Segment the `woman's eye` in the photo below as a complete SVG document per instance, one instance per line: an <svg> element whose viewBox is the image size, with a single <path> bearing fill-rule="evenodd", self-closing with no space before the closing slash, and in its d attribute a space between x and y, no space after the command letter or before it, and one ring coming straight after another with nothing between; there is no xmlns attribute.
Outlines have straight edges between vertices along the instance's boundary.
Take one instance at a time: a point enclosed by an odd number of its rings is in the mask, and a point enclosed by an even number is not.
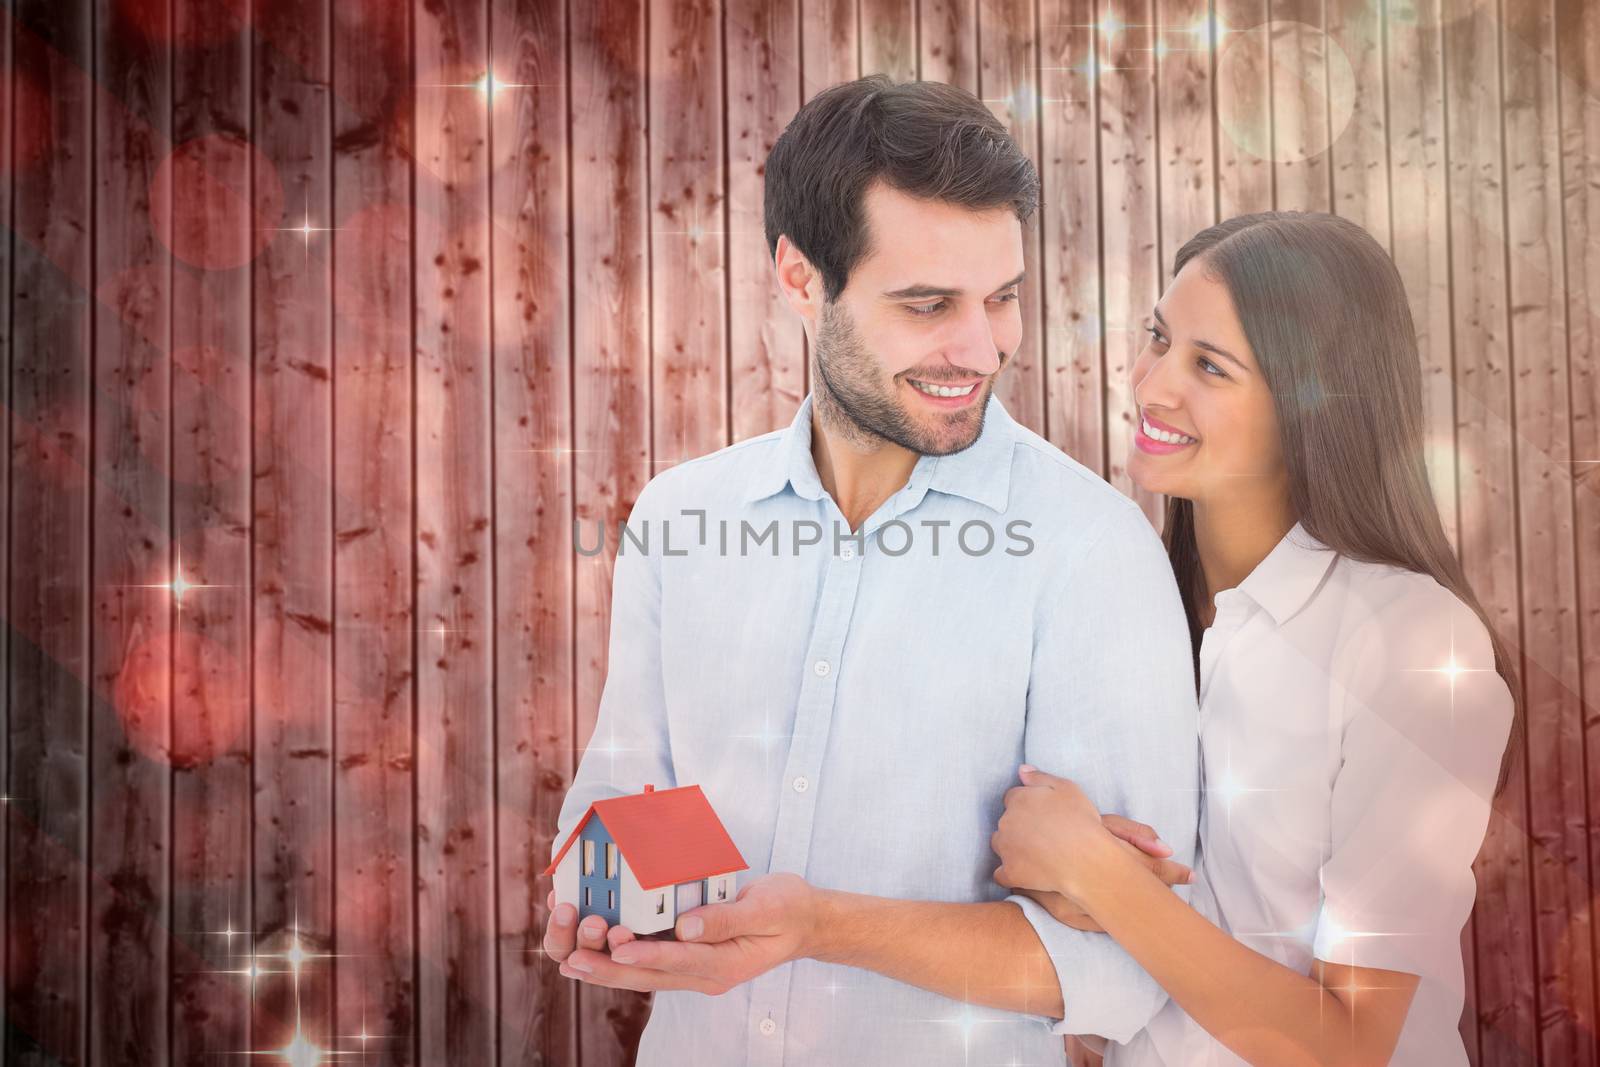
<svg viewBox="0 0 1600 1067"><path fill-rule="evenodd" d="M1209 374L1222 378L1228 377L1218 366L1208 359L1204 357L1197 357L1197 363L1203 372Z"/></svg>
<svg viewBox="0 0 1600 1067"><path fill-rule="evenodd" d="M1146 326L1145 331L1149 333L1154 343L1162 345L1167 345L1167 340L1156 326Z"/></svg>

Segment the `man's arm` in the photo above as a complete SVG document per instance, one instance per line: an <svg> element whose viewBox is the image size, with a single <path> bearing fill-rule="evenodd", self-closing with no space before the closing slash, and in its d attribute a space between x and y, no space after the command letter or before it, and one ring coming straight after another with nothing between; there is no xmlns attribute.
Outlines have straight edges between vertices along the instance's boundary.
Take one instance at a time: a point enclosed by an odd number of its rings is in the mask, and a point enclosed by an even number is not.
<svg viewBox="0 0 1600 1067"><path fill-rule="evenodd" d="M606 674L595 725L560 811L551 858L594 800L640 791L646 782L662 790L676 785L670 753L661 660L661 558L621 539L614 567ZM658 478L642 490L628 519L629 528L642 535L648 521L653 545L662 539Z"/></svg>
<svg viewBox="0 0 1600 1067"><path fill-rule="evenodd" d="M1173 848L1173 861L1192 864L1198 822L1199 744L1192 655L1181 603L1163 545L1141 512L1129 506L1108 517L1041 596L1029 689L1025 745L1026 761L1051 774L1074 779L1101 811L1119 813L1154 827ZM1167 996L1130 955L1107 936L1067 927L1031 898L1017 892L1006 899L1021 909L1053 962L1060 987L1063 1014L1039 1013L1055 1033L1093 1033L1124 1042L1146 1024Z"/></svg>
<svg viewBox="0 0 1600 1067"><path fill-rule="evenodd" d="M1013 1012L1054 1017L1062 1016L1061 990L1050 958L1031 924L1018 908L1007 902L951 903L896 900L820 889L818 929L806 954L821 961L858 967L959 1000Z"/></svg>
<svg viewBox="0 0 1600 1067"><path fill-rule="evenodd" d="M638 791L648 782L660 790L676 785L670 753L661 660L661 561L657 555L622 549L627 542L621 541L614 566L607 671L593 732L559 812L551 859L595 800ZM556 906L552 889L550 914L543 940L545 950L554 960L563 960L577 948L603 949L608 934L604 920L594 915L578 930L576 909L570 902ZM627 524L642 533L644 521L657 528L653 538L662 538L654 505L659 478L647 485L636 501Z"/></svg>

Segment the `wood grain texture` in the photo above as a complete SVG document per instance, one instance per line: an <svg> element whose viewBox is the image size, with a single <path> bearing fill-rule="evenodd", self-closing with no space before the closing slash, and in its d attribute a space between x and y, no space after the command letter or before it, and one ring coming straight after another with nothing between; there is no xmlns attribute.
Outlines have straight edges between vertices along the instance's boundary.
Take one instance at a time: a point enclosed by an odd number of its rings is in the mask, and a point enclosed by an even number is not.
<svg viewBox="0 0 1600 1067"><path fill-rule="evenodd" d="M1153 66L1153 5L1148 1L1117 9L1099 0L1094 23L1115 15L1128 23L1123 31L1097 36L1094 56L1085 58L1085 91L1099 91L1101 270L1104 282L1102 322L1105 373L1106 475L1111 484L1137 501L1154 524L1162 522L1163 499L1135 486L1127 474L1127 457L1133 446L1136 412L1131 368L1148 337L1144 331L1162 291L1161 280L1171 265L1161 263L1158 196L1159 182Z"/></svg>
<svg viewBox="0 0 1600 1067"><path fill-rule="evenodd" d="M1025 342L999 391L1013 414L1133 495L1154 520L1163 502L1129 483L1134 361L1178 246L1212 220L1273 207L1338 211L1386 243L1406 284L1422 358L1429 476L1449 535L1524 672L1529 735L1477 866L1481 900L1464 939L1468 1003L1461 1029L1475 1065L1596 1064L1596 889L1600 853L1600 18L1581 0L613 0L274 0L13 0L0 27L0 223L0 324L7 516L0 533L5 615L3 911L6 1001L0 1064L203 1063L225 1050L281 1048L296 1020L290 983L231 976L247 944L337 953L307 966L298 1015L306 1036L347 1050L365 1028L365 1063L631 1064L650 998L565 981L540 950L556 814L591 731L606 671L614 533L651 476L673 464L787 424L809 386L804 330L777 290L762 229L766 153L803 101L865 71L967 87L1008 125L1042 173L1042 205L1026 230ZM608 541L598 558L573 553L573 524Z"/></svg>
<svg viewBox="0 0 1600 1067"><path fill-rule="evenodd" d="M570 310L574 305L568 262L571 237L564 10L561 4L530 5L508 0L490 5L493 68L510 82L536 87L509 93L492 108L492 231L494 363L496 634L496 749L499 1002L497 1008L500 1061L509 1065L577 1063L576 988L540 950L548 913L543 872L554 850L554 826L576 762L572 744L574 631L572 521L573 426Z"/></svg>
<svg viewBox="0 0 1600 1067"><path fill-rule="evenodd" d="M166 48L124 25L122 31L95 35L93 61L98 87L94 106L93 409L90 467L94 481L90 571L93 609L90 618L89 868L95 873L88 906L88 1062L110 1062L134 1055L159 1060L169 1055L167 983L128 981L129 974L164 974L168 971L170 914L172 649L179 619L173 599L150 585L172 580L176 564L171 528L171 330L172 258L153 220L171 204L172 179L160 169L171 144L171 55ZM122 13L108 0L99 0L93 12L97 25L112 27ZM146 10L159 24L171 16L164 1Z"/></svg>
<svg viewBox="0 0 1600 1067"><path fill-rule="evenodd" d="M1558 70L1553 3L1508 5L1501 29L1503 118L1506 155L1506 245L1509 251L1510 340L1520 568L1522 659L1530 781L1527 831L1532 863L1539 1061L1590 1067L1600 1058L1593 1034L1595 995L1586 826L1568 814L1583 809L1587 789L1580 674L1572 477L1570 385L1566 343Z"/></svg>
<svg viewBox="0 0 1600 1067"><path fill-rule="evenodd" d="M12 26L17 144L37 146L29 166L17 168L12 186L10 507L6 677L8 707L34 709L8 722L6 895L8 911L4 1059L8 1065L84 1064L88 1005L84 1001L89 829L90 586L92 303L85 295L91 289L93 108L91 10L88 2L57 4L32 0L15 5Z"/></svg>
<svg viewBox="0 0 1600 1067"><path fill-rule="evenodd" d="M1507 257L1497 24L1482 9L1444 23L1444 93L1456 105L1448 109L1447 144L1455 345L1456 437L1460 454L1459 555L1491 622L1513 650L1521 650L1512 386L1509 343L1511 310L1507 305ZM1537 1044L1533 917L1527 841L1527 750L1522 751L1505 791L1499 796L1477 867L1479 891L1475 914L1477 1010L1482 1063L1531 1063Z"/></svg>
<svg viewBox="0 0 1600 1067"><path fill-rule="evenodd" d="M369 1049L371 1061L385 1066L417 1064L415 797L417 756L414 652L419 646L413 559L414 458L412 196L413 75L410 21L404 4L333 5L330 43L333 102L332 128L334 299L333 367L334 809L338 814L334 912L336 1033L382 1035Z"/></svg>
<svg viewBox="0 0 1600 1067"><path fill-rule="evenodd" d="M570 6L571 113L584 119L571 125L572 292L583 294L572 310L573 421L573 516L591 545L598 529L607 531L604 552L574 560L574 733L575 759L592 735L605 675L612 569L618 524L625 521L651 473L651 350L649 147L646 137L645 11L625 5ZM577 1044L583 1064L616 1065L631 1062L649 1008L647 996L595 987L579 989Z"/></svg>
<svg viewBox="0 0 1600 1067"><path fill-rule="evenodd" d="M978 94L1037 166L1040 124L1049 113L1038 89L1036 52L1038 41L1037 13L1031 0L980 0L979 17L984 30L980 37ZM1008 367L992 389L1018 423L1044 435L1046 379L1043 307L1039 299L1019 301L1024 334L1018 349L1009 355ZM1022 227L1024 269L1029 279L1042 279L1040 255L1042 217L1038 212Z"/></svg>
<svg viewBox="0 0 1600 1067"><path fill-rule="evenodd" d="M416 63L415 138L417 166L414 262L416 293L416 569L418 795L417 830L419 1063L488 1063L495 1057L496 929L493 663L497 644L493 579L493 385L489 190L492 150L489 114L501 90L486 82L490 58L487 10L479 0L420 1L413 6Z"/></svg>
<svg viewBox="0 0 1600 1067"><path fill-rule="evenodd" d="M207 965L172 969L172 1060L181 1064L200 1062L212 1049L249 1049L250 1011L235 976L248 942L216 932L248 929L251 912L251 741L249 727L251 640L251 275L247 264L212 270L179 258L173 266L171 381L173 529L186 580L207 586L186 597L173 650L172 789L172 930L174 939ZM175 36L215 43L173 52L173 143L209 177L196 197L180 191L173 196L171 233L198 237L184 252L199 264L229 262L257 238L251 215L234 207L251 204L252 174L246 144L252 110L246 83L236 75L250 64L248 43L230 24L231 11L223 4L178 0L172 13Z"/></svg>
<svg viewBox="0 0 1600 1067"><path fill-rule="evenodd" d="M258 203L270 234L253 265L253 533L254 883L252 928L260 951L283 954L299 943L305 951L327 953L334 945L333 675L332 350L331 299L332 256L325 231L331 224L331 162L327 0L294 0L258 10L252 62L253 138L264 159L255 176ZM332 1033L334 981L321 967L308 968L297 997L292 981L279 977L256 983L251 1033L254 1048L285 1047L299 1031L308 1036ZM275 177L282 189L281 208L273 212L262 187Z"/></svg>
<svg viewBox="0 0 1600 1067"><path fill-rule="evenodd" d="M1577 581L1576 615L1579 634L1579 695L1587 773L1588 905L1570 921L1575 930L1586 919L1596 951L1600 953L1600 935L1594 928L1600 898L1595 888L1600 877L1600 836L1596 816L1600 811L1600 677L1600 538L1593 535L1600 530L1600 93L1600 11L1574 0L1561 0L1556 5L1557 62L1560 78L1566 322L1571 404L1571 477ZM1585 1019L1577 1003L1580 1029L1593 1040L1600 1036L1600 1004Z"/></svg>
<svg viewBox="0 0 1600 1067"><path fill-rule="evenodd" d="M787 426L805 393L805 340L803 327L778 289L771 254L765 241L763 193L766 156L800 104L800 0L725 0L726 113L728 166L726 255L731 437L734 442Z"/></svg>
<svg viewBox="0 0 1600 1067"><path fill-rule="evenodd" d="M1051 0L1040 7L1041 58L1039 82L1044 120L1040 125L1041 147L1038 159L1042 188L1058 192L1042 199L1041 277L1028 298L1043 304L1046 381L1045 422L1050 440L1092 470L1105 475L1105 386L1101 323L1102 300L1098 118L1099 100L1083 63L1094 47L1093 0Z"/></svg>

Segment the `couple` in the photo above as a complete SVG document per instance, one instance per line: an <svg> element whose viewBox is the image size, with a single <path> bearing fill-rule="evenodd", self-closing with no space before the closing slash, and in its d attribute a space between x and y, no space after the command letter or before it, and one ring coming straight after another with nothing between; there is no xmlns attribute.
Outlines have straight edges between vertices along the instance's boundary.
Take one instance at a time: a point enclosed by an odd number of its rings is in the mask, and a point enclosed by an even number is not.
<svg viewBox="0 0 1600 1067"><path fill-rule="evenodd" d="M624 543L616 561L609 669L595 731L559 817L559 843L596 798L699 783L750 866L733 903L706 905L678 919L675 941L646 939L555 907L544 938L563 975L592 984L657 992L638 1058L642 1065L1063 1063L1063 1035L1099 1035L1109 1064L1463 1064L1461 930L1474 900L1473 870L1516 711L1508 662L1444 537L1424 474L1418 355L1402 282L1377 242L1330 215L1268 214L1234 219L1200 233L1180 250L1132 375L1139 422L1127 470L1142 488L1169 496L1164 546L1134 503L1007 415L992 388L1021 341L1022 230L1038 204L1036 171L981 102L953 87L872 77L830 88L803 107L773 148L766 167L765 222L782 293L807 323L813 388L791 426L666 470L643 489L627 525L651 530L652 553Z"/></svg>

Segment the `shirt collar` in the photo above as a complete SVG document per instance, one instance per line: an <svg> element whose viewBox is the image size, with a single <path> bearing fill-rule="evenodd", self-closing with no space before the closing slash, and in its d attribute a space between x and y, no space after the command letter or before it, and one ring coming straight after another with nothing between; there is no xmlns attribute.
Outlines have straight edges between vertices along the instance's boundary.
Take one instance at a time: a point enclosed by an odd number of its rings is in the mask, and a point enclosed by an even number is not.
<svg viewBox="0 0 1600 1067"><path fill-rule="evenodd" d="M1238 587L1272 616L1276 624L1281 626L1302 609L1319 587L1338 554L1308 533L1298 521Z"/></svg>
<svg viewBox="0 0 1600 1067"><path fill-rule="evenodd" d="M986 403L983 428L977 440L965 450L943 456L920 456L907 483L907 490L918 491L925 488L963 497L1003 513L1007 506L1016 425L997 397L991 395ZM807 393L789 427L782 432L778 445L751 480L745 499L750 504L773 495L791 486L803 499L818 500L825 494L811 454L813 395Z"/></svg>

